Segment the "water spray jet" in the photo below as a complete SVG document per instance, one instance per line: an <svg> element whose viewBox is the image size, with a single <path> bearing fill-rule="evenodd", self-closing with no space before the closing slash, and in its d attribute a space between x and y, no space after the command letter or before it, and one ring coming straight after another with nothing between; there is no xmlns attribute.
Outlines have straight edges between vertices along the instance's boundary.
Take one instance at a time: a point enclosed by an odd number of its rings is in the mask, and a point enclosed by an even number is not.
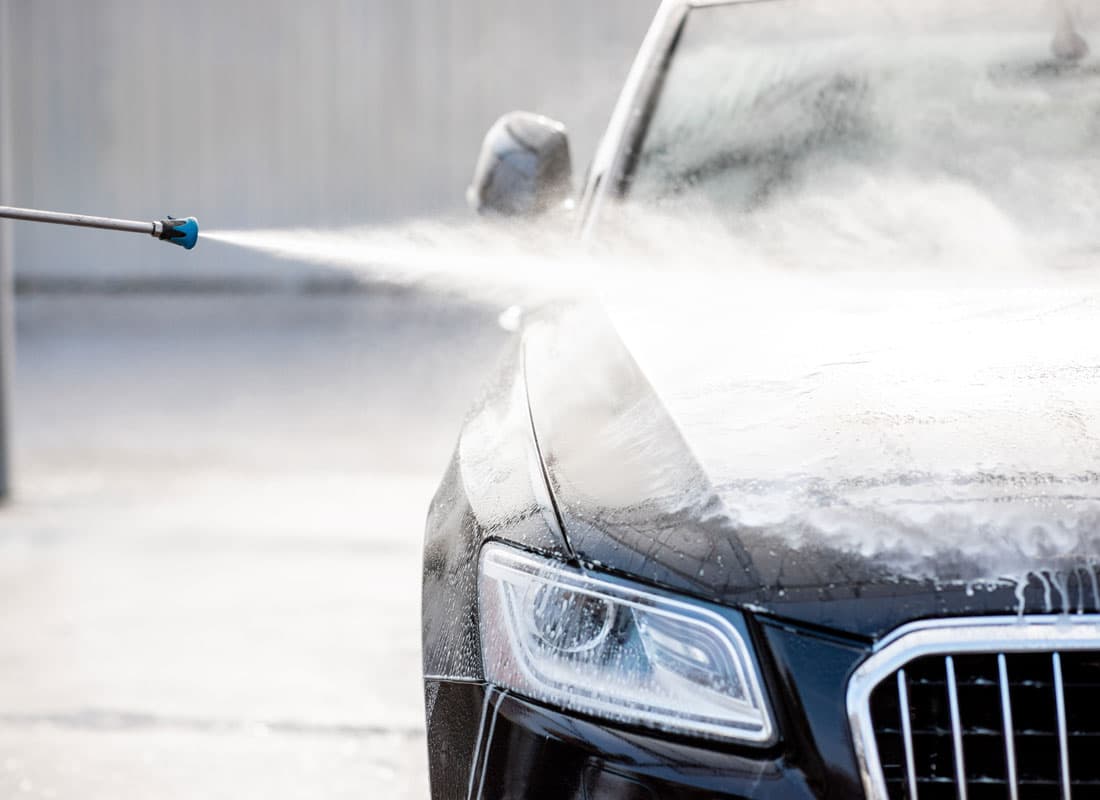
<svg viewBox="0 0 1100 800"><path fill-rule="evenodd" d="M180 246L188 250L193 249L197 243L199 232L198 221L193 217L178 219L168 217L163 220L147 222L127 220L0 206L0 218L82 227L146 234L166 242Z"/></svg>

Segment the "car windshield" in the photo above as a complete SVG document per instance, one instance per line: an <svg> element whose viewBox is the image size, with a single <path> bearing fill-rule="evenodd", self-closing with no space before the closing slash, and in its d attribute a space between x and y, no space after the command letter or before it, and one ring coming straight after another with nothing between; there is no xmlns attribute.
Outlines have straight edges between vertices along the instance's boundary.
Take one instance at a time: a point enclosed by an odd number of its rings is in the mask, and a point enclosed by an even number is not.
<svg viewBox="0 0 1100 800"><path fill-rule="evenodd" d="M925 197L924 209L965 199L966 213L1011 224L1014 229L1072 246L1097 245L1095 231L1100 210L1100 60L1088 51L1100 52L1100 2L1079 6L1057 0L766 0L701 6L689 11L656 94L650 119L621 193L627 207L710 214L737 228L781 208L798 207L803 216L859 202L879 216L893 212L892 224L903 227L916 209L914 197Z"/></svg>

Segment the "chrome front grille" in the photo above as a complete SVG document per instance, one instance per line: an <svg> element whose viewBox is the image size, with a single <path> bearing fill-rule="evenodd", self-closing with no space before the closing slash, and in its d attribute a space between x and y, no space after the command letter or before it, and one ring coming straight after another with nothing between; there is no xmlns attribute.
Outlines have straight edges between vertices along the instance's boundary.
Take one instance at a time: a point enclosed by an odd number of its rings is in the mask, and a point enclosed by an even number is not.
<svg viewBox="0 0 1100 800"><path fill-rule="evenodd" d="M1078 616L1070 618L977 619L924 623L903 628L884 642L853 676L848 693L848 710L867 795L874 800L988 800L1038 800L1100 797L1100 649L1100 617Z"/></svg>

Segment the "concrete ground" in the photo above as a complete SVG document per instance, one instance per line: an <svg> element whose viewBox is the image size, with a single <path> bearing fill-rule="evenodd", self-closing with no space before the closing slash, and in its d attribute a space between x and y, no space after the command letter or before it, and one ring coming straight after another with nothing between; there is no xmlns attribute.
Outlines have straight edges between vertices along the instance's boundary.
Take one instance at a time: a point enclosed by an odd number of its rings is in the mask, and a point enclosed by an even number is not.
<svg viewBox="0 0 1100 800"><path fill-rule="evenodd" d="M424 798L427 788L419 668L419 553L424 513L465 411L503 341L493 309L417 294L352 296L23 296L18 299L17 445L18 495L0 514L0 797L99 798Z"/></svg>

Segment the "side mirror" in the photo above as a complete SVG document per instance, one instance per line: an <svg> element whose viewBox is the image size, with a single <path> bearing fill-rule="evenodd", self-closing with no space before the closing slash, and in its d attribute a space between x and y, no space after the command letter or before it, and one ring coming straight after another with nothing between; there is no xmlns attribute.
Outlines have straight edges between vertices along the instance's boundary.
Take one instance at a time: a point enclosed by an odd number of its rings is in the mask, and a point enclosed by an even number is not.
<svg viewBox="0 0 1100 800"><path fill-rule="evenodd" d="M472 184L467 193L468 202L479 214L516 218L535 218L554 210L568 208L573 198L572 162L567 132L562 124L537 114L522 112L512 112L502 117L489 131L484 141Z"/></svg>

